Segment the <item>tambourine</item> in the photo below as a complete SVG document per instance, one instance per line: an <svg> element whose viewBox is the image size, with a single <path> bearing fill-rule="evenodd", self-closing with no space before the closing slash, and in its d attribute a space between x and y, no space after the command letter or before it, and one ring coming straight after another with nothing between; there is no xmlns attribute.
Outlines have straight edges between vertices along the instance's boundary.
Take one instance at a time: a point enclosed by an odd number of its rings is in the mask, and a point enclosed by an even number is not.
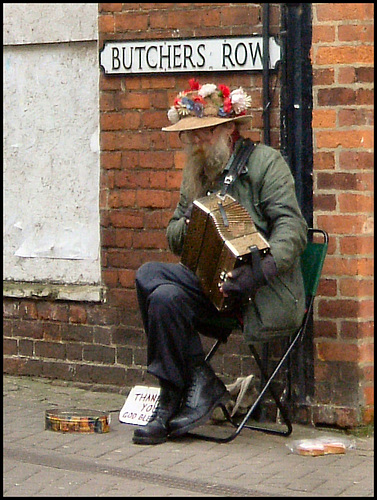
<svg viewBox="0 0 377 500"><path fill-rule="evenodd" d="M110 414L101 411L85 409L75 409L59 410L55 409L53 410L46 410L45 415L45 429L53 431L64 432L91 433L107 433L110 429Z"/></svg>

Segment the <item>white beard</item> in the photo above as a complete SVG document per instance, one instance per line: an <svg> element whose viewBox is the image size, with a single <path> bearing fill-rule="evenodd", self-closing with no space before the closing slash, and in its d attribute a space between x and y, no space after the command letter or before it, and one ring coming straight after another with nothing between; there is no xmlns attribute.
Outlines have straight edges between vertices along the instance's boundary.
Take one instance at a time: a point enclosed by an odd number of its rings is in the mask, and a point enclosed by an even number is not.
<svg viewBox="0 0 377 500"><path fill-rule="evenodd" d="M189 203L196 199L206 195L207 191L213 186L214 182L222 172L226 165L230 157L231 153L229 145L229 136L225 135L221 135L216 143L210 146L192 145L187 146L186 150L188 158L183 173L183 184L185 193L188 195Z"/></svg>

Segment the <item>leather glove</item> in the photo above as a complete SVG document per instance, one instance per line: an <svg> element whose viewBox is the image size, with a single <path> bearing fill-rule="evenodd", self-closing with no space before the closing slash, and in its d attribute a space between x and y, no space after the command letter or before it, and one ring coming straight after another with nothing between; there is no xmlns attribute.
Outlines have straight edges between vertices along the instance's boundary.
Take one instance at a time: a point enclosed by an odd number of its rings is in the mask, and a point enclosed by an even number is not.
<svg viewBox="0 0 377 500"><path fill-rule="evenodd" d="M277 274L277 270L275 262L272 255L268 254L261 262L261 267L262 273L254 273L251 264L246 264L241 266L228 273L227 274L226 279L220 289L225 296L240 296L243 298L249 298L254 296L259 288L267 284L267 282Z"/></svg>
<svg viewBox="0 0 377 500"><path fill-rule="evenodd" d="M193 203L190 203L187 208L186 211L183 216L185 219L185 223L188 224L190 220L193 208Z"/></svg>

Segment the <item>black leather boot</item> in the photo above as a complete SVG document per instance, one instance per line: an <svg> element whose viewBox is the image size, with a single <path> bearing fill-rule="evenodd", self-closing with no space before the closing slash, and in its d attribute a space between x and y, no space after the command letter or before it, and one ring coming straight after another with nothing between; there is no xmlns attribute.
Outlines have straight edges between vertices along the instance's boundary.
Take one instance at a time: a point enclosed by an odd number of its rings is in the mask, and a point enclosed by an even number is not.
<svg viewBox="0 0 377 500"><path fill-rule="evenodd" d="M168 422L177 412L179 410L183 392L171 385L163 382L161 384L160 399L147 425L136 429L133 436L133 443L138 444L158 444L166 442L168 433Z"/></svg>
<svg viewBox="0 0 377 500"><path fill-rule="evenodd" d="M202 362L192 368L191 382L184 397L184 402L181 411L174 417L170 420L169 425L170 430L169 437L178 437L188 432L194 428L204 423L210 418L213 411L216 407L229 401L230 395L224 384L216 375L208 363Z"/></svg>

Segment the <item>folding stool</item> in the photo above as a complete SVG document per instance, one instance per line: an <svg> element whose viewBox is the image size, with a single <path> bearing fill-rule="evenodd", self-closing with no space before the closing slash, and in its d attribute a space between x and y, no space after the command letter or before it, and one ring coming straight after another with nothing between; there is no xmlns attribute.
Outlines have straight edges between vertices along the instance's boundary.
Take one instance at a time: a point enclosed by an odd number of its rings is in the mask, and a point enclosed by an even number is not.
<svg viewBox="0 0 377 500"><path fill-rule="evenodd" d="M262 385L258 396L239 424L231 417L225 406L221 405L222 410L227 421L231 423L235 430L225 437L212 436L191 432L186 435L204 440L222 443L229 442L239 435L243 428L285 436L289 436L292 431L292 425L288 414L287 407L280 399L271 386L272 382L280 371L285 362L291 355L296 344L304 338L311 314L328 246L329 237L325 230L309 228L308 233L308 242L306 248L301 257L301 266L304 283L306 299L306 309L301 325L294 334L288 333L277 338L258 341L263 344L284 338L288 338L288 345L280 359L271 373L267 373L264 361L259 355L255 347L255 341L247 344L260 370ZM267 390L271 393L287 430L274 429L257 425L251 425L247 423L260 404ZM206 356L206 360L210 361L222 343L226 342L232 330L243 328L241 319L235 316L226 316L219 326L227 328L230 333L227 337L216 341ZM319 242L314 241L314 234L320 235L323 241ZM290 384L290 378L287 383Z"/></svg>

